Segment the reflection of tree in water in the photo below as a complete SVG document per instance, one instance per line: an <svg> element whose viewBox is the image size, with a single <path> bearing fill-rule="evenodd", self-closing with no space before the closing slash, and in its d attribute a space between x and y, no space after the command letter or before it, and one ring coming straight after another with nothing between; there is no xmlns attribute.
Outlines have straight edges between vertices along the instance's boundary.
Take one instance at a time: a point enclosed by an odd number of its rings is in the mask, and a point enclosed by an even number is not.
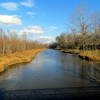
<svg viewBox="0 0 100 100"><path fill-rule="evenodd" d="M63 54L60 56L60 60L62 67L61 66L62 70L64 70L71 74L75 77L79 77L83 79L89 79L89 76L92 76L98 79L100 79L100 70L95 69L98 68L100 65L92 63L87 62L89 61L82 60L76 56L69 54L65 53L67 54Z"/></svg>
<svg viewBox="0 0 100 100"><path fill-rule="evenodd" d="M80 74L79 72L80 77L86 79L87 78L87 74L88 68L86 63L83 62L85 61L80 60L80 65L79 70Z"/></svg>
<svg viewBox="0 0 100 100"><path fill-rule="evenodd" d="M81 78L90 79L90 78L94 78L98 80L100 80L100 70L95 69L98 68L100 65L92 63L90 63L84 60L81 60L80 65L80 74Z"/></svg>
<svg viewBox="0 0 100 100"><path fill-rule="evenodd" d="M95 71L96 73L95 74L96 78L100 80L100 64L96 66ZM99 69L98 70L98 68L99 68Z"/></svg>
<svg viewBox="0 0 100 100"><path fill-rule="evenodd" d="M100 65L99 64L95 66L93 65L95 64L92 64L93 68L92 72L90 74L91 78L93 78L98 81L99 79L100 81L100 70L97 69L100 67Z"/></svg>
<svg viewBox="0 0 100 100"><path fill-rule="evenodd" d="M69 54L64 54L63 57L62 55L60 59L61 61L62 66L63 64L62 68L66 71L70 72L72 74L76 77L86 78L86 74L88 71L88 66L87 68L88 64L87 66L86 61L85 63L81 62L81 60L76 56Z"/></svg>
<svg viewBox="0 0 100 100"><path fill-rule="evenodd" d="M67 71L68 73L72 74L77 77L78 75L78 70L79 64L78 66L79 60L77 59L78 58L70 54L63 54L63 57L61 54L60 59L60 60L62 67L65 72Z"/></svg>

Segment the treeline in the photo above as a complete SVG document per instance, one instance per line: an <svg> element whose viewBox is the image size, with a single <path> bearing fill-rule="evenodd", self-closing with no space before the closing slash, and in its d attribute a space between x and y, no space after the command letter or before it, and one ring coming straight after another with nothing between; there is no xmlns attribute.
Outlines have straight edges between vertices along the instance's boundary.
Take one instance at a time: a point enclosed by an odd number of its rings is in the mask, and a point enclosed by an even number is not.
<svg viewBox="0 0 100 100"><path fill-rule="evenodd" d="M0 54L3 55L10 53L13 53L19 51L28 50L38 48L43 48L47 46L44 44L39 43L35 41L28 40L26 35L25 34L22 36L18 36L15 32L5 31L2 29L0 29Z"/></svg>
<svg viewBox="0 0 100 100"><path fill-rule="evenodd" d="M55 44L51 45L57 48L72 49L88 50L93 50L100 49L100 36L95 34L88 34L84 35L78 34L63 34L61 35L56 38L57 42L58 43L53 43Z"/></svg>
<svg viewBox="0 0 100 100"><path fill-rule="evenodd" d="M70 20L68 24L69 24L69 30L71 31L63 33L59 36L56 37L56 42L50 45L50 48L56 48L61 49L59 48L68 49L73 49L88 50L93 50L100 49L100 12L91 14L92 15L86 14L85 16L85 12L82 8L78 8L77 10L72 17L69 18L72 20Z"/></svg>

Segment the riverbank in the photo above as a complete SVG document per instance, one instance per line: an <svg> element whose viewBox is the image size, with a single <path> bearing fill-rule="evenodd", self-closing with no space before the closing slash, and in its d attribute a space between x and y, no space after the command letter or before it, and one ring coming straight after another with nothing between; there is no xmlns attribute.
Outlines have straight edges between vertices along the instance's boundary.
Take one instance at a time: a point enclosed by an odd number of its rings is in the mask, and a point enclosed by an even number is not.
<svg viewBox="0 0 100 100"><path fill-rule="evenodd" d="M20 52L17 52L12 54L8 54L4 56L0 56L0 73L8 69L8 67L14 65L24 63L31 62L32 60L37 54L38 53L46 49L35 49L33 50L28 50Z"/></svg>
<svg viewBox="0 0 100 100"><path fill-rule="evenodd" d="M64 53L69 53L78 55L79 57L86 60L95 61L100 63L100 50L84 50L86 51L80 50L61 50L63 49L59 50Z"/></svg>

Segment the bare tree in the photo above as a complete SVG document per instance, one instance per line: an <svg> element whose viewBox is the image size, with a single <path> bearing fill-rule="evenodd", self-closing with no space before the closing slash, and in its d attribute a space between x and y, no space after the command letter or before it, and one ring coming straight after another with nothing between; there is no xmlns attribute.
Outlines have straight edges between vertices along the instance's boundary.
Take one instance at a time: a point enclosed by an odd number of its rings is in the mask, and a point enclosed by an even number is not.
<svg viewBox="0 0 100 100"><path fill-rule="evenodd" d="M21 36L18 37L17 33L16 32L6 31L2 30L4 29L0 29L0 54L4 55L9 53L13 53L18 51L27 50L38 48L43 48L47 46L45 44L41 44L35 41L27 40L27 35L24 35L21 39Z"/></svg>
<svg viewBox="0 0 100 100"><path fill-rule="evenodd" d="M5 32L1 29L0 28L0 32L2 43L2 53L4 56L5 52L5 44L6 46L5 41Z"/></svg>

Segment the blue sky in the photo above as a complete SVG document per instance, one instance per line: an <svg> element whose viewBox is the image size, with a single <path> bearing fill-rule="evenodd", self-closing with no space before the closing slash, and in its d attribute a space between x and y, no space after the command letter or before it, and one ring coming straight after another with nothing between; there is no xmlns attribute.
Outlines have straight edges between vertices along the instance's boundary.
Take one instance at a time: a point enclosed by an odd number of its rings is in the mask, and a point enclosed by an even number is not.
<svg viewBox="0 0 100 100"><path fill-rule="evenodd" d="M60 32L65 32L68 30L67 27L68 21L70 18L70 16L72 13L81 2L86 6L86 9L88 13L97 12L95 11L100 11L100 0L0 0L0 28L5 28L10 30L13 31L11 32L16 31L18 35L19 34L27 33L28 37L34 40L39 40L43 42L49 42L53 41L56 36L60 34L62 33Z"/></svg>

